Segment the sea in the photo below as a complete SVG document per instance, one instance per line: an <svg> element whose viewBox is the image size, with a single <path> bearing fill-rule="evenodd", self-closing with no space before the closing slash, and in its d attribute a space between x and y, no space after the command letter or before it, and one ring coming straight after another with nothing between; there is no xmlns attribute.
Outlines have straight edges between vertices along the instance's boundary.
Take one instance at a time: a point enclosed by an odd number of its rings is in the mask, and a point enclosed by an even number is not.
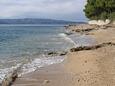
<svg viewBox="0 0 115 86"><path fill-rule="evenodd" d="M0 25L0 83L6 76L6 75L10 73L17 68L20 68L19 74L20 76L34 71L39 70L40 67L42 67L54 64L63 62L65 58L65 56L54 55L52 56L48 55L49 52L64 52L69 50L70 48L79 46L84 45L88 45L94 42L90 37L84 35L76 34L67 35L66 33L69 32L63 27L66 25L53 25L49 24L51 25Z"/></svg>

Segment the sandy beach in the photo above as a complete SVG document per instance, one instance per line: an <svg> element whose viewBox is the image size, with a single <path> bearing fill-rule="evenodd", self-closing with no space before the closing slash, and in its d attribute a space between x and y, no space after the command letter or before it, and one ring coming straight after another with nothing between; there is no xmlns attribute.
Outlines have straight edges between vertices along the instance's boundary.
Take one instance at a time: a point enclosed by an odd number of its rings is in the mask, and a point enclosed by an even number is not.
<svg viewBox="0 0 115 86"><path fill-rule="evenodd" d="M115 40L115 27L114 25L107 27L103 28L97 27L92 28L92 26L88 25L88 26L86 29L82 34L86 34L90 36L94 39L96 40L96 44L94 44L94 46L102 43L107 43L106 45L93 49L85 49L77 51L69 52L67 53L67 57L63 63L59 64L57 64L42 68L38 71L28 74L18 78L14 83L13 86L115 86L115 44L114 46ZM80 29L76 26L73 27L69 28L69 29L73 31L73 29ZM89 30L87 31L87 28L90 27L95 30ZM84 29L84 28L85 24L82 28ZM109 42L111 43L108 43Z"/></svg>
<svg viewBox="0 0 115 86"><path fill-rule="evenodd" d="M73 79L74 85L72 86L115 86L115 46L113 45L106 45L106 46L98 48L99 49L89 50L84 50L76 52L70 52L68 55L67 63L66 66L68 70L74 74L74 81ZM110 42L115 43L115 27L111 26L113 27L108 27L104 29L93 30L88 32L89 35L95 39L97 43L95 44L105 43Z"/></svg>

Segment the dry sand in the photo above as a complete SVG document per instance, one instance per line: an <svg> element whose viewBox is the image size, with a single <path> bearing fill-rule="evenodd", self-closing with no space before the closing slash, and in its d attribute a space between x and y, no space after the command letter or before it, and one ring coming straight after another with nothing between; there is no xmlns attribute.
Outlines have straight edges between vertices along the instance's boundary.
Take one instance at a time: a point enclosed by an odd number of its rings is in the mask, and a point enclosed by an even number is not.
<svg viewBox="0 0 115 86"><path fill-rule="evenodd" d="M106 47L105 47L95 50L82 51L78 52L70 53L68 54L68 58L66 64L66 66L69 72L73 73L74 77L73 76L74 80L73 78L74 82L74 85L72 86L115 86L115 46L108 46Z"/></svg>
<svg viewBox="0 0 115 86"><path fill-rule="evenodd" d="M114 45L112 46L106 46L98 49L92 50L85 50L77 52L72 52L74 53L70 52L68 55L68 58L66 64L67 70L72 73L73 73L74 77L73 76L74 85L72 86L115 86L115 47ZM109 28L96 30L89 32L89 34L93 34L89 36L93 37L95 40L96 38L97 44L102 43L110 42L115 43L115 28L113 27L109 27Z"/></svg>
<svg viewBox="0 0 115 86"><path fill-rule="evenodd" d="M93 34L90 36L93 37L97 42L98 43L111 42L115 43L115 26L113 27L109 27L105 29L94 30L94 31L89 32L89 34Z"/></svg>

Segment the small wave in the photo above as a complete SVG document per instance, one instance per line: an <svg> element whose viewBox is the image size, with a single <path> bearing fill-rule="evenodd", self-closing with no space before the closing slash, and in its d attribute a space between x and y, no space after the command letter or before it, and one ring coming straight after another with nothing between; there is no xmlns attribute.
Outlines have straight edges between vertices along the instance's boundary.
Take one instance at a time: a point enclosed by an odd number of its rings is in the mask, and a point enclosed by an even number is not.
<svg viewBox="0 0 115 86"><path fill-rule="evenodd" d="M17 64L17 65L10 68L0 69L0 83L1 83L5 76L9 74L10 73L11 73L16 69L19 67L20 67L19 76L19 77L25 74L33 72L37 70L38 68L50 65L60 63L64 61L64 57L61 56L49 57L44 56L40 58L36 58L32 61L27 63L28 64L22 64L24 65L20 64Z"/></svg>
<svg viewBox="0 0 115 86"><path fill-rule="evenodd" d="M59 36L60 36L66 40L74 44L75 48L77 45L69 36L64 33L60 33Z"/></svg>
<svg viewBox="0 0 115 86"><path fill-rule="evenodd" d="M0 69L0 83L1 83L5 76L9 74L10 73L11 73L16 69L19 67L20 67L21 64L17 64L16 66L12 66L11 68Z"/></svg>
<svg viewBox="0 0 115 86"><path fill-rule="evenodd" d="M64 58L59 56L54 56L56 57L51 57L45 58L47 57L43 58L37 58L35 59L31 62L27 64L24 64L22 68L22 69L23 73L22 71L21 75L26 74L32 72L41 67L42 67L54 64L63 62Z"/></svg>

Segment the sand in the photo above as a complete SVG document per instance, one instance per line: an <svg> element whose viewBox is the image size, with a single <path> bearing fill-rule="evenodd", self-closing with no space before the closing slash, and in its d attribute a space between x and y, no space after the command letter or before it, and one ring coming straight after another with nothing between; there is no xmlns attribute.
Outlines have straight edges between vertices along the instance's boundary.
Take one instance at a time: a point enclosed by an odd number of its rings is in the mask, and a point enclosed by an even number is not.
<svg viewBox="0 0 115 86"><path fill-rule="evenodd" d="M113 45L106 45L106 46L98 48L99 49L89 50L84 50L76 52L69 52L67 53L67 57L63 63L59 64L52 65L47 67L42 68L38 69L40 70L23 76L17 79L13 86L115 86L115 46ZM96 44L104 43L109 42L115 43L115 27L111 26L113 27L107 27L104 29L90 30L92 31L87 32L89 36L90 36L96 40ZM72 31L75 28L76 29L75 25L74 28L72 27ZM70 27L69 29L71 29ZM89 28L89 25L88 26Z"/></svg>
<svg viewBox="0 0 115 86"><path fill-rule="evenodd" d="M72 86L115 86L115 47L114 45L112 46L108 46L102 47L98 49L92 50L85 50L77 52L72 52L68 53L68 59L67 57L66 67L69 72L73 73L74 76L73 81L74 85ZM110 28L96 30L89 32L90 36L94 38L97 42L96 44L110 42L115 43L115 28L113 27L108 27Z"/></svg>
<svg viewBox="0 0 115 86"><path fill-rule="evenodd" d="M109 46L105 47L95 50L82 51L78 52L70 53L68 54L68 58L66 64L67 62L66 66L69 72L73 73L74 77L74 85L72 86L115 86L115 46Z"/></svg>
<svg viewBox="0 0 115 86"><path fill-rule="evenodd" d="M66 72L65 70L64 63L60 64L57 64L41 68L38 70L32 73L30 73L21 77L18 78L13 85L14 86L72 86L72 76L71 74Z"/></svg>
<svg viewBox="0 0 115 86"><path fill-rule="evenodd" d="M94 30L94 31L89 32L89 34L93 34L94 35L89 35L97 41L97 43L111 42L114 42L115 44L115 26L113 27L109 27L105 29Z"/></svg>

